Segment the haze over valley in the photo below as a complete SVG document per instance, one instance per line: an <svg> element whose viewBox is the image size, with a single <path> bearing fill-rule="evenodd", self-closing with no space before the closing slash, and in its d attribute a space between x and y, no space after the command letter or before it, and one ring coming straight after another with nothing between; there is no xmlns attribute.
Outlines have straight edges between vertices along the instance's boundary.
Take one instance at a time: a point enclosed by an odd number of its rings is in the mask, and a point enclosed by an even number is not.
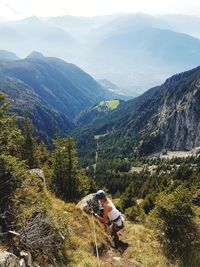
<svg viewBox="0 0 200 267"><path fill-rule="evenodd" d="M13 52L20 58L24 58L33 51L42 52L45 56L58 57L77 65L90 74L96 79L106 79L115 84L120 88L123 93L134 96L138 95L150 88L163 82L171 75L190 69L199 65L200 55L200 43L199 39L200 33L200 17L181 15L166 15L154 16L141 13L135 14L119 14L91 17L64 16L48 18L40 18L35 16L16 21L0 23L0 48L6 50Z"/></svg>

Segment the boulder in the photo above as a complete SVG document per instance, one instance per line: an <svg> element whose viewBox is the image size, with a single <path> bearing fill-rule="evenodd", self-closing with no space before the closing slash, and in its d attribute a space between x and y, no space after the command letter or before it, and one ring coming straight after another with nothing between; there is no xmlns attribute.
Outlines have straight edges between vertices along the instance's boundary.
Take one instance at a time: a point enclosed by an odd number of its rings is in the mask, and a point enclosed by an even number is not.
<svg viewBox="0 0 200 267"><path fill-rule="evenodd" d="M42 169L36 168L37 169L32 169L28 172L30 172L30 174L34 174L41 178L44 183L44 185L46 185L44 172L43 171Z"/></svg>
<svg viewBox="0 0 200 267"><path fill-rule="evenodd" d="M87 213L90 213L91 210L93 210L97 213L100 214L103 208L102 206L96 198L94 193L93 193L91 194L90 194L84 197L77 205L77 207L78 207L83 210Z"/></svg>
<svg viewBox="0 0 200 267"><path fill-rule="evenodd" d="M20 263L18 258L13 254L5 251L0 251L0 267L20 267Z"/></svg>

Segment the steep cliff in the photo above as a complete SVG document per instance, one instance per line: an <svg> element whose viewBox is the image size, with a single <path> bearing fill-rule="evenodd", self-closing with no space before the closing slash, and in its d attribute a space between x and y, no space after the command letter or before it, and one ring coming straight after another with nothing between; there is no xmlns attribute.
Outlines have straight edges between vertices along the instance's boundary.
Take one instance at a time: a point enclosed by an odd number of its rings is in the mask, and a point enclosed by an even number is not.
<svg viewBox="0 0 200 267"><path fill-rule="evenodd" d="M170 78L162 85L151 89L139 97L124 103L102 120L95 121L92 127L88 127L88 136L94 134L101 134L109 132L101 141L103 153L110 155L129 155L137 151L143 154L147 154L160 149L165 148L173 150L189 150L200 145L200 67L180 74L175 75ZM84 139L87 135L87 130L84 128ZM82 142L81 137L79 143L81 148Z"/></svg>

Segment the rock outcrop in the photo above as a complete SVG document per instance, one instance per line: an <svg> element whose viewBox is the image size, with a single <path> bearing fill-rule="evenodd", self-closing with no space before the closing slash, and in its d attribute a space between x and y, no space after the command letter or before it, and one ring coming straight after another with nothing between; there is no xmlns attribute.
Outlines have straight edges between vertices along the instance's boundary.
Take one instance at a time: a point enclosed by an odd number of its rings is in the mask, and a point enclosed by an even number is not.
<svg viewBox="0 0 200 267"><path fill-rule="evenodd" d="M0 267L29 267L33 266L32 261L32 257L30 253L31 252L21 251L20 253L20 257L18 257L15 255L9 252L5 251L0 251Z"/></svg>
<svg viewBox="0 0 200 267"><path fill-rule="evenodd" d="M196 68L196 69L176 75L170 78L161 86L155 90L154 94L149 96L147 91L144 105L143 116L148 119L147 124L140 129L149 133L158 133L160 141L160 145L171 150L190 150L200 145L200 71L200 67ZM140 123L142 126L142 119Z"/></svg>
<svg viewBox="0 0 200 267"><path fill-rule="evenodd" d="M93 210L99 214L102 212L103 206L102 208L99 202L96 198L94 193L92 194L90 194L84 197L77 205L77 207L78 207L83 210L87 213L90 213L91 210Z"/></svg>
<svg viewBox="0 0 200 267"><path fill-rule="evenodd" d="M118 154L126 156L133 152L138 152L141 154L147 154L164 149L171 150L190 150L200 146L200 67L192 70L179 74L173 76L160 86L154 87L139 97L125 103L105 118L94 122L92 126L88 125L88 135L84 127L84 138L87 139L91 149L93 140L90 141L91 132L101 134L106 132L110 133L104 137L101 143L101 148L104 154L110 157ZM82 149L81 138L79 148ZM85 151L85 144L83 142Z"/></svg>
<svg viewBox="0 0 200 267"><path fill-rule="evenodd" d="M19 267L21 266L20 264L20 260L13 254L5 251L1 251L3 252L0 252L0 267Z"/></svg>

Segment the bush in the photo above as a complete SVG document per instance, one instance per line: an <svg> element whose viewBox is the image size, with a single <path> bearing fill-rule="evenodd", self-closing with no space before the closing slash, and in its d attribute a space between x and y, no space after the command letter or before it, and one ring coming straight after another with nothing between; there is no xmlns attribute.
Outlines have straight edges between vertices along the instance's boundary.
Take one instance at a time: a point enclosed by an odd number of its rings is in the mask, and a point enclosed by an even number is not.
<svg viewBox="0 0 200 267"><path fill-rule="evenodd" d="M139 223L144 222L145 216L144 212L140 206L136 204L135 206L130 207L125 210L125 214L129 220L134 221L132 222Z"/></svg>
<svg viewBox="0 0 200 267"><path fill-rule="evenodd" d="M156 203L155 209L151 213L151 220L154 224L158 233L160 239L164 247L165 251L170 258L182 258L183 260L190 257L194 251L199 251L199 230L197 225L195 222L195 214L193 210L193 194L188 189L183 186L179 186L175 191L169 194L165 192L160 193L156 199L155 205Z"/></svg>
<svg viewBox="0 0 200 267"><path fill-rule="evenodd" d="M142 203L142 208L143 208L145 213L148 214L155 206L154 202L155 200L155 192L154 194L152 193L153 194L148 194Z"/></svg>

